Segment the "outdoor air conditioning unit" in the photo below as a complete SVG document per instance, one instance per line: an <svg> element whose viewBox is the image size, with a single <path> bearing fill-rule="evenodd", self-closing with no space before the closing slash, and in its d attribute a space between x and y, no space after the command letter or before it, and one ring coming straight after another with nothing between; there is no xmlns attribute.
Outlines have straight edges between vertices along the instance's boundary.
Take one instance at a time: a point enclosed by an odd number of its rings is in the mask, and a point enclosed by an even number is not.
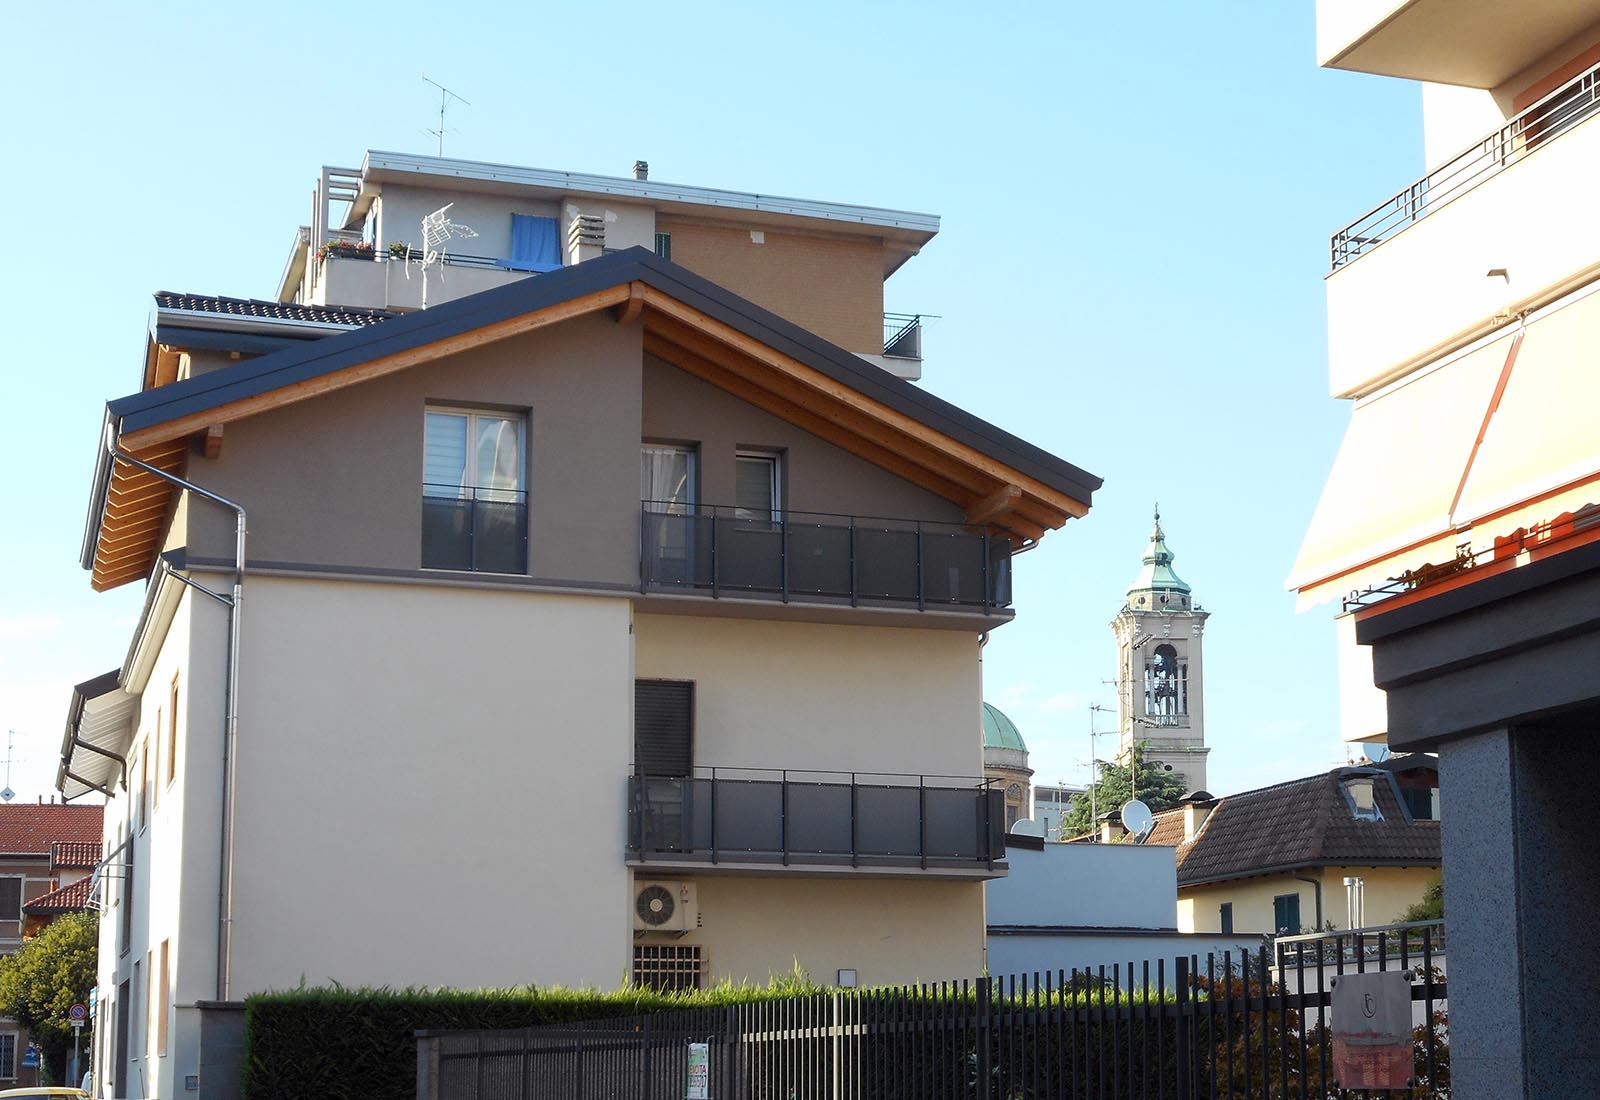
<svg viewBox="0 0 1600 1100"><path fill-rule="evenodd" d="M694 884L680 881L646 881L634 883L633 919L635 931L683 933L698 927L698 914Z"/></svg>

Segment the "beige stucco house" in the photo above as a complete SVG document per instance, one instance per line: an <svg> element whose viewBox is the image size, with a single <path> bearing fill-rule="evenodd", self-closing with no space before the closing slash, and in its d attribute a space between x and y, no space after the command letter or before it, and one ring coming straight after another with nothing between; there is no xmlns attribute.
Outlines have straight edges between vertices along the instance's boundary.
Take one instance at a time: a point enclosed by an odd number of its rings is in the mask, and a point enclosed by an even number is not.
<svg viewBox="0 0 1600 1100"><path fill-rule="evenodd" d="M676 988L803 968L822 981L877 983L979 974L984 966L984 881L1005 874L1003 794L982 776L980 638L1013 618L1011 554L1086 511L1099 479L913 386L843 342L881 324L881 281L909 252L900 216L813 204L774 213L760 196L721 196L719 209L659 211L674 259L611 236L603 209L545 269L408 312L371 300L306 302L304 273L280 302L160 295L140 390L109 403L82 559L97 589L143 581L148 595L125 665L75 692L63 749L62 790L105 795L108 845L125 871L109 885L101 960L101 1078L116 1095L227 1095L238 1059L215 1006L260 990L310 983L476 986L533 983L612 987L629 980ZM800 324L829 265L790 285L759 263L792 267L802 246L837 260L845 282L870 269L878 293L847 296ZM749 288L749 297L677 262L681 257ZM484 191L456 212L487 227ZM398 207L393 181L382 181L384 210Z"/></svg>

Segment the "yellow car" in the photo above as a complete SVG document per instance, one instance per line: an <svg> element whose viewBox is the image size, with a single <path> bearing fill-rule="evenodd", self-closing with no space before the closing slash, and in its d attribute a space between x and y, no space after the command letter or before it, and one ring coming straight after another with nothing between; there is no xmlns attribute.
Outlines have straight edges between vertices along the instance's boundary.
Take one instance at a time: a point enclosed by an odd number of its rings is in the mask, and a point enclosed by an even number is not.
<svg viewBox="0 0 1600 1100"><path fill-rule="evenodd" d="M90 1094L81 1088L58 1086L38 1086L29 1088L19 1088L0 1090L0 1100L89 1100Z"/></svg>

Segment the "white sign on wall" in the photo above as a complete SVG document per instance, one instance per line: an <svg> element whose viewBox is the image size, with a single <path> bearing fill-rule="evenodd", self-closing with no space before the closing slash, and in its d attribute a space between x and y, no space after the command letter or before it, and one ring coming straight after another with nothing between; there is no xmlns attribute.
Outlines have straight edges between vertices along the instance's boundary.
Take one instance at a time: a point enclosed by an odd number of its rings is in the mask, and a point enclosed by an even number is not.
<svg viewBox="0 0 1600 1100"><path fill-rule="evenodd" d="M686 1100L709 1100L709 1049L707 1043L689 1043L688 1047Z"/></svg>

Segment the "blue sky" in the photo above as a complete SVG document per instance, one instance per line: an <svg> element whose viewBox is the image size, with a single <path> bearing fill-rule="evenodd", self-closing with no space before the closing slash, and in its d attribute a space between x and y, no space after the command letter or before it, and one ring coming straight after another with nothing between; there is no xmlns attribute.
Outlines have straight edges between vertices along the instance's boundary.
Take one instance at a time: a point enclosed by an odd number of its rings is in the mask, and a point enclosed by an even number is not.
<svg viewBox="0 0 1600 1100"><path fill-rule="evenodd" d="M886 285L887 309L941 315L925 337L926 387L1106 478L1092 512L1018 561L1019 620L995 633L985 653L986 694L1023 728L1040 781L1086 774L1090 703L1115 704L1110 622L1134 573L1158 497L1178 570L1213 614L1205 639L1212 788L1220 793L1303 774L1339 760L1331 612L1296 613L1283 584L1348 412L1327 396L1323 297L1328 235L1422 171L1416 86L1315 68L1312 2L1154 2L1136 5L685 5L266 5L244 15L230 5L26 7L11 15L6 95L5 261L0 270L8 393L0 442L8 520L0 546L0 731L18 731L11 783L26 798L50 792L69 686L121 663L140 596L137 586L95 595L76 562L103 401L136 388L151 292L160 289L271 297L321 164L358 165L365 148L433 152L438 94L419 79L423 69L471 102L451 109L446 155L620 175L642 157L658 179L940 213L941 235Z"/></svg>

